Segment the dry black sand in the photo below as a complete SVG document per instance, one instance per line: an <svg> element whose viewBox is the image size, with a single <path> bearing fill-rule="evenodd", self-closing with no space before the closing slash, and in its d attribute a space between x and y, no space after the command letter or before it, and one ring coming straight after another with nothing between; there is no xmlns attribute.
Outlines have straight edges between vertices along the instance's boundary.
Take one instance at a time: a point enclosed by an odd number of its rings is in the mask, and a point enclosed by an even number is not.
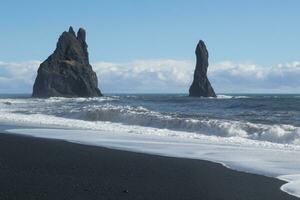
<svg viewBox="0 0 300 200"><path fill-rule="evenodd" d="M41 139L5 134L0 134L0 200L10 199L26 200L41 199L69 199L73 200L80 199L128 199L132 200L139 199L143 200L168 199L175 199L184 200L189 199L198 200L277 200L298 199L283 192L279 188L284 182L276 179L234 171L217 164L205 161L164 157L143 154L75 144L62 141Z"/></svg>

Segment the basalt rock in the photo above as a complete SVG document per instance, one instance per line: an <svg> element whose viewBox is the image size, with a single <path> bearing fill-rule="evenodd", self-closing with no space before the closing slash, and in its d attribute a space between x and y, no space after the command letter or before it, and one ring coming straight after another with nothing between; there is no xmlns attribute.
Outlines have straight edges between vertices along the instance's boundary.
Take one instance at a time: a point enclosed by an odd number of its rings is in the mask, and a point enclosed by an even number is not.
<svg viewBox="0 0 300 200"><path fill-rule="evenodd" d="M55 50L39 67L37 76L33 88L32 96L45 98L46 97L92 97L103 96L98 88L98 81L96 73L92 69L92 67L89 63L89 58L87 48L85 29L81 28L78 30L77 37L72 27L70 27L68 33L67 31L63 32L59 39Z"/></svg>
<svg viewBox="0 0 300 200"><path fill-rule="evenodd" d="M196 63L196 67L194 73L194 78L189 90L189 96L196 97L216 97L216 95L207 77L207 71L209 63L208 64L208 59L209 55L205 44L202 40L200 40L196 48L195 54L197 59Z"/></svg>

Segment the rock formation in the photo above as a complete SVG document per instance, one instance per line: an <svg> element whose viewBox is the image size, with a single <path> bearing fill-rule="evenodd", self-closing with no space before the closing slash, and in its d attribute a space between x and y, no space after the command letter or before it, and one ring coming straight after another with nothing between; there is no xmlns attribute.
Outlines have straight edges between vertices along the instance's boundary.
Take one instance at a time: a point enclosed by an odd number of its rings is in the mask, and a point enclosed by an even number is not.
<svg viewBox="0 0 300 200"><path fill-rule="evenodd" d="M207 77L207 70L209 63L208 64L208 59L209 55L205 44L202 40L200 40L197 46L195 51L197 60L196 63L196 67L194 73L194 77L192 85L190 87L189 92L189 96L198 97L216 97L216 95Z"/></svg>
<svg viewBox="0 0 300 200"><path fill-rule="evenodd" d="M37 76L33 88L33 97L54 97L52 96L61 97L92 97L103 96L98 88L98 81L96 73L92 70L92 66L89 64L89 60L86 41L86 34L84 28L78 30L77 37L72 27L70 27L68 32L63 32L58 41L54 53L47 58L39 67Z"/></svg>

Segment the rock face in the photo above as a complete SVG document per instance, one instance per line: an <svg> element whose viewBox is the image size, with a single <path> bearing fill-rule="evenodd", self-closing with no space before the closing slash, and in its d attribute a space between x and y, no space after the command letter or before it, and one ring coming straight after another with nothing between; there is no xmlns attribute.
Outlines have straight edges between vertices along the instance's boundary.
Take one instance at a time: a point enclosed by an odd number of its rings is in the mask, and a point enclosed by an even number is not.
<svg viewBox="0 0 300 200"><path fill-rule="evenodd" d="M200 40L197 46L195 51L197 60L196 63L196 67L194 73L194 77L192 85L190 87L189 92L189 96L198 97L216 97L216 95L207 77L207 70L209 63L208 64L208 59L209 55L205 44L202 40Z"/></svg>
<svg viewBox="0 0 300 200"><path fill-rule="evenodd" d="M37 76L33 88L33 97L43 97L41 98L50 97L92 97L103 96L98 88L98 81L96 73L92 70L92 66L89 64L89 60L86 41L86 34L84 28L78 30L77 37L72 27L70 27L68 32L63 32L58 41L54 53L47 58L39 67Z"/></svg>

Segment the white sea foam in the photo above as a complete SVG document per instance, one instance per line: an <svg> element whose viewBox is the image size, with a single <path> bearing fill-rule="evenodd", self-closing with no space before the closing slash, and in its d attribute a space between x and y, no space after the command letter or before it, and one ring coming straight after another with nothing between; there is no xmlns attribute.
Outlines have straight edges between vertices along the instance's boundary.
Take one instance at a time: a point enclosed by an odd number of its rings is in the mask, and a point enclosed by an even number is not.
<svg viewBox="0 0 300 200"><path fill-rule="evenodd" d="M18 104L23 104L40 103L44 103L49 104L57 102L85 102L94 101L103 102L108 101L106 102L118 100L121 97L115 96L110 96L108 97L99 97L81 98L70 98L60 97L42 98L0 98L0 104L2 103Z"/></svg>
<svg viewBox="0 0 300 200"><path fill-rule="evenodd" d="M282 185L280 189L288 193L289 194L299 197L300 197L300 174L296 175L287 175L279 176L278 178L287 182L289 183Z"/></svg>
<svg viewBox="0 0 300 200"><path fill-rule="evenodd" d="M217 95L217 98L220 99L238 99L247 98L251 98L248 96L237 96L223 95Z"/></svg>
<svg viewBox="0 0 300 200"><path fill-rule="evenodd" d="M277 124L270 125L231 120L219 119L203 119L181 118L176 116L172 116L151 111L145 108L141 107L134 108L129 106L116 106L109 104L98 106L89 106L83 109L85 111L80 111L79 118L82 119L96 121L105 121L118 122L127 124L147 126L159 128L166 128L172 130L179 130L210 135L214 135L226 137L232 137L236 136L256 140L268 141L278 143L300 144L300 128L291 125Z"/></svg>
<svg viewBox="0 0 300 200"><path fill-rule="evenodd" d="M220 99L229 99L233 98L233 96L225 95L217 95L217 98Z"/></svg>

